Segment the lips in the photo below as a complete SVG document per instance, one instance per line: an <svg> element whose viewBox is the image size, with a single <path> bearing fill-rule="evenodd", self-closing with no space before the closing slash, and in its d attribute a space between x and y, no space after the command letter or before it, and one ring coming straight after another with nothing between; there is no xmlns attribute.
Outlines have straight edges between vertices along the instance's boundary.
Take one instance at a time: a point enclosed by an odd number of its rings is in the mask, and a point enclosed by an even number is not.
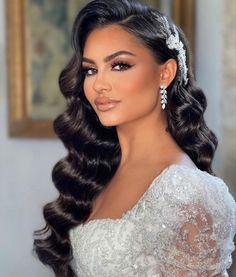
<svg viewBox="0 0 236 277"><path fill-rule="evenodd" d="M117 103L121 101L117 100L111 99L110 98L102 96L103 97L97 97L94 101L95 105L103 105L113 103Z"/></svg>
<svg viewBox="0 0 236 277"><path fill-rule="evenodd" d="M107 97L101 96L103 97L97 97L94 101L95 105L96 105L98 110L103 111L107 111L113 108L120 102L119 100L115 100Z"/></svg>

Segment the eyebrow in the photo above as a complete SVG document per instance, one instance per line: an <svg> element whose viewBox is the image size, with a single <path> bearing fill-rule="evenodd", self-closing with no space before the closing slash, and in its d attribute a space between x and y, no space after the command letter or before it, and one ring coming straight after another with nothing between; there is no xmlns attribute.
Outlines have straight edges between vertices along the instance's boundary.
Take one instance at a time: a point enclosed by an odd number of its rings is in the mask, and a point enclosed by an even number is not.
<svg viewBox="0 0 236 277"><path fill-rule="evenodd" d="M121 50L121 51L116 52L104 58L104 62L108 62L118 56L124 54L133 56L137 56L133 53L125 50ZM87 62L93 64L95 64L95 62L91 59L84 57L83 56L82 61Z"/></svg>

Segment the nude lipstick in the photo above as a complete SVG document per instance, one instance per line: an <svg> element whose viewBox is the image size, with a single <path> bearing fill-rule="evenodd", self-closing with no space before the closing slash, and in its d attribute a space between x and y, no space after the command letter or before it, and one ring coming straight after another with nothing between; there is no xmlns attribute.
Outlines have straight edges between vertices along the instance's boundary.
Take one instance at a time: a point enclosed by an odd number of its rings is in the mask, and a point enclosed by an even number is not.
<svg viewBox="0 0 236 277"><path fill-rule="evenodd" d="M103 112L108 111L112 109L117 106L120 101L118 100L116 100L103 96L99 97L97 97L94 101L95 104L98 110Z"/></svg>

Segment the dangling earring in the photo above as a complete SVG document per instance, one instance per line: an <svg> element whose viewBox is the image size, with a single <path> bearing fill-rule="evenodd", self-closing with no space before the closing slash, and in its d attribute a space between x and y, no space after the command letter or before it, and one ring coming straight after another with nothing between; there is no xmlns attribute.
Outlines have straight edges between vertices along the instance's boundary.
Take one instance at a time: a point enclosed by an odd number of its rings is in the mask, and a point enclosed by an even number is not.
<svg viewBox="0 0 236 277"><path fill-rule="evenodd" d="M160 86L161 100L161 105L163 110L164 110L167 103L167 92L166 87L167 89L166 85L162 85Z"/></svg>

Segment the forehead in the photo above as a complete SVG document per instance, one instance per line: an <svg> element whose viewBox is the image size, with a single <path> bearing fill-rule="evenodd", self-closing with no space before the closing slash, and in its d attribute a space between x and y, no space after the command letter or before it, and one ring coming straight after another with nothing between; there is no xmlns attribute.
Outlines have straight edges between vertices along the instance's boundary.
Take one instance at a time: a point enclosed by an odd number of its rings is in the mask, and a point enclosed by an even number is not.
<svg viewBox="0 0 236 277"><path fill-rule="evenodd" d="M142 55L146 53L150 55L150 51L135 35L130 33L124 29L120 26L113 24L115 25L111 25L93 30L88 36L85 42L84 51L84 56L93 56L97 54L100 55L104 54L104 56L111 53L121 50L127 50L134 51L138 56L138 54Z"/></svg>

